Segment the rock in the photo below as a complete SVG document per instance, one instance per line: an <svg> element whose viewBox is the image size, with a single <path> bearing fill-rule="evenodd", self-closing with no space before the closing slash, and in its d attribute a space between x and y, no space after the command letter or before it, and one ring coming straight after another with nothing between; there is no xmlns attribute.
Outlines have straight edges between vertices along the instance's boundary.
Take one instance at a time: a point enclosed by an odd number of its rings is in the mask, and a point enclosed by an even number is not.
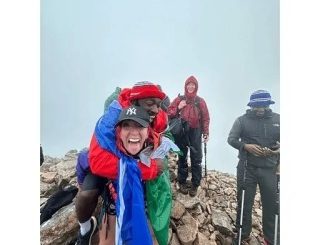
<svg viewBox="0 0 320 245"><path fill-rule="evenodd" d="M48 183L42 183L40 186L40 197L49 197L58 190L58 186L54 183L46 184Z"/></svg>
<svg viewBox="0 0 320 245"><path fill-rule="evenodd" d="M65 161L72 160L76 158L77 158L78 153L77 150L70 150L70 151L66 153L63 159Z"/></svg>
<svg viewBox="0 0 320 245"><path fill-rule="evenodd" d="M224 241L224 245L232 245L232 243L233 239L231 237L227 237Z"/></svg>
<svg viewBox="0 0 320 245"><path fill-rule="evenodd" d="M49 198L40 198L40 207L44 205L48 199Z"/></svg>
<svg viewBox="0 0 320 245"><path fill-rule="evenodd" d="M232 213L228 214L231 219L233 223L236 223L236 217L237 217L236 213Z"/></svg>
<svg viewBox="0 0 320 245"><path fill-rule="evenodd" d="M214 232L212 233L211 234L209 237L210 240L215 241L216 239L216 234Z"/></svg>
<svg viewBox="0 0 320 245"><path fill-rule="evenodd" d="M256 193L255 198L255 199L256 202L260 202L261 201L261 197L260 193Z"/></svg>
<svg viewBox="0 0 320 245"><path fill-rule="evenodd" d="M215 230L213 226L210 224L208 224L208 228L211 233Z"/></svg>
<svg viewBox="0 0 320 245"><path fill-rule="evenodd" d="M196 238L198 230L198 225L196 220L195 220L187 211L183 217L182 215L182 221L184 225L181 226L177 228L177 234L179 239L183 245L192 245L193 243Z"/></svg>
<svg viewBox="0 0 320 245"><path fill-rule="evenodd" d="M185 207L180 201L176 200L175 202L174 200L173 209L172 207L171 217L175 219L180 219L182 215L183 215L185 211Z"/></svg>
<svg viewBox="0 0 320 245"><path fill-rule="evenodd" d="M254 216L252 218L252 227L254 227L258 229L261 228L260 221L258 217Z"/></svg>
<svg viewBox="0 0 320 245"><path fill-rule="evenodd" d="M208 189L210 190L214 190L213 191L219 188L218 187L218 186L214 184L210 184Z"/></svg>
<svg viewBox="0 0 320 245"><path fill-rule="evenodd" d="M178 238L176 234L177 233L173 233L172 238L170 244L171 245L181 245L181 243L180 243Z"/></svg>
<svg viewBox="0 0 320 245"><path fill-rule="evenodd" d="M216 196L215 198L215 202L219 204L223 202L224 201L224 197L220 196Z"/></svg>
<svg viewBox="0 0 320 245"><path fill-rule="evenodd" d="M196 237L197 233L191 226L187 225L183 225L183 226L177 228L177 235L179 239L183 245L192 245Z"/></svg>
<svg viewBox="0 0 320 245"><path fill-rule="evenodd" d="M236 179L233 175L217 172L219 171L209 170L206 179L203 178L196 197L192 198L188 195L184 195L177 191L179 187L177 179L177 155L172 153L169 157L169 168L173 199L173 204L171 212L169 235L169 244L174 245L196 244L231 245L236 215L237 200L236 199ZM75 170L76 162L78 154L77 150L70 150L62 159L45 156L45 160L43 164L40 168L40 207L44 205L49 197L58 190L68 185L77 185ZM59 244L70 245L74 243L79 228L74 209L74 202L57 211L52 218L40 226L41 244L48 244L57 245ZM252 238L250 242L251 245L258 245L262 239L262 219L261 197L258 188L254 202L253 211ZM190 172L186 183L191 186L191 176ZM96 235L92 244L96 245L98 237ZM101 205L101 199L98 204Z"/></svg>
<svg viewBox="0 0 320 245"><path fill-rule="evenodd" d="M232 234L232 230L231 221L229 217L226 213L222 212L221 212L214 210L212 214L212 225L222 233L227 235Z"/></svg>
<svg viewBox="0 0 320 245"><path fill-rule="evenodd" d="M205 214L203 213L198 216L197 217L198 220L200 225L202 225L206 219Z"/></svg>
<svg viewBox="0 0 320 245"><path fill-rule="evenodd" d="M185 208L190 209L194 208L194 207L200 203L200 199L196 196L192 198L191 199L189 195L185 195L179 192L176 196L176 200L177 200L185 206Z"/></svg>
<svg viewBox="0 0 320 245"><path fill-rule="evenodd" d="M58 212L53 215L51 219L43 223L40 227L40 234L41 240L40 238L41 245L65 244L68 244L76 238L79 227L78 228L78 223L74 209L74 203L72 203L62 208Z"/></svg>
<svg viewBox="0 0 320 245"><path fill-rule="evenodd" d="M173 232L172 233L172 228L169 228L168 240L169 244L172 238Z"/></svg>
<svg viewBox="0 0 320 245"><path fill-rule="evenodd" d="M228 196L234 193L235 189L234 191L234 188L226 188L224 191L224 193L228 195Z"/></svg>
<svg viewBox="0 0 320 245"><path fill-rule="evenodd" d="M262 210L258 208L257 209L256 207L255 212L259 217L262 217Z"/></svg>
<svg viewBox="0 0 320 245"><path fill-rule="evenodd" d="M249 242L249 245L261 245L261 244L257 239L256 237L252 236L251 237L251 238Z"/></svg>
<svg viewBox="0 0 320 245"><path fill-rule="evenodd" d="M40 180L45 183L50 184L55 182L55 179L57 175L57 172L45 172L40 175Z"/></svg>
<svg viewBox="0 0 320 245"><path fill-rule="evenodd" d="M206 207L209 214L212 214L212 212L209 204L207 204Z"/></svg>
<svg viewBox="0 0 320 245"><path fill-rule="evenodd" d="M198 228L198 222L187 212L182 216L181 220L183 223L183 224L192 226L193 228L197 230Z"/></svg>
<svg viewBox="0 0 320 245"><path fill-rule="evenodd" d="M205 235L199 232L198 232L196 240L195 239L194 245L216 245L216 242L208 239Z"/></svg>

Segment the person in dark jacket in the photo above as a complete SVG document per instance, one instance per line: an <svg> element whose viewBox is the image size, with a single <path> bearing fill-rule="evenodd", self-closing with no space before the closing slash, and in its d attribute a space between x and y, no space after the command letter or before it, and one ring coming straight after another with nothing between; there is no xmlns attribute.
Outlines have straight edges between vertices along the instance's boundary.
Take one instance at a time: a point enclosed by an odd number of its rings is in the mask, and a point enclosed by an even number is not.
<svg viewBox="0 0 320 245"><path fill-rule="evenodd" d="M256 192L257 183L260 189L263 215L263 231L266 244L273 244L276 205L277 177L276 179L277 164L279 160L280 144L280 115L271 111L269 105L276 103L271 100L270 92L263 90L256 90L250 97L249 108L245 114L236 119L229 134L228 143L233 147L239 150L238 156L239 160L237 168L237 214L236 227L239 232L240 226L241 206L242 190L245 190L243 210L243 220L242 225L241 240L245 241L249 240L252 227L252 209ZM239 234L233 242L233 244L238 244Z"/></svg>
<svg viewBox="0 0 320 245"><path fill-rule="evenodd" d="M194 76L190 76L185 82L184 91L185 89L184 96L179 96L173 100L167 111L169 119L174 118L180 115L186 124L184 135L180 137L175 136L175 142L183 154L179 156L178 167L178 180L180 187L180 192L184 194L188 194L188 190L190 196L194 196L197 194L197 190L201 180L202 170L201 164L202 162L202 139L206 144L209 139L209 127L210 119L208 109L205 100L197 95L198 87L198 81ZM188 168L187 161L188 147L190 150L191 167L192 177L192 185L190 191L189 191L186 185L186 180L188 176Z"/></svg>
<svg viewBox="0 0 320 245"><path fill-rule="evenodd" d="M162 100L160 104L160 108L164 111L167 112L168 108L170 104L170 99L167 94L163 100ZM161 85L157 85L161 92L162 90L163 92Z"/></svg>
<svg viewBox="0 0 320 245"><path fill-rule="evenodd" d="M40 144L40 166L43 164L44 160L44 156L42 147Z"/></svg>

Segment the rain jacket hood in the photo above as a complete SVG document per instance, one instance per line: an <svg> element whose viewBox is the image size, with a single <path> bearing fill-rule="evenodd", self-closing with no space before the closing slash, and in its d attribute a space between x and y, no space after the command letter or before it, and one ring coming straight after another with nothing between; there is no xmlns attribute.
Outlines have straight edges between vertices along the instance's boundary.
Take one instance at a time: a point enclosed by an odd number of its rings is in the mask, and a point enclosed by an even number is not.
<svg viewBox="0 0 320 245"><path fill-rule="evenodd" d="M190 76L185 82L185 88L184 86L185 92L185 96L187 99L191 99L191 100L195 98L197 94L198 88L198 83L197 79L193 76ZM187 89L187 85L190 83L194 83L195 85L195 89L193 93L188 93Z"/></svg>

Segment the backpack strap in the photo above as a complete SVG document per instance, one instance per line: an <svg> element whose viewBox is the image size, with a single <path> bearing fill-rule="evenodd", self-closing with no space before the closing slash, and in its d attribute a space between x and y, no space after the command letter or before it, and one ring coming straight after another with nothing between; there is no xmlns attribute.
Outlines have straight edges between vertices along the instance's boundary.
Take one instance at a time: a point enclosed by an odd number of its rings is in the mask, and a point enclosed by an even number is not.
<svg viewBox="0 0 320 245"><path fill-rule="evenodd" d="M200 98L201 97L197 96L195 98L194 104L198 109L200 113L200 117L202 120L202 112L200 106ZM180 101L185 100L186 100L186 99L185 95L180 95L180 94L179 92L178 96L180 100Z"/></svg>
<svg viewBox="0 0 320 245"><path fill-rule="evenodd" d="M200 97L198 96L196 96L195 101L195 103L194 103L197 108L199 109L200 117L201 120L199 121L202 121L202 111L200 107Z"/></svg>

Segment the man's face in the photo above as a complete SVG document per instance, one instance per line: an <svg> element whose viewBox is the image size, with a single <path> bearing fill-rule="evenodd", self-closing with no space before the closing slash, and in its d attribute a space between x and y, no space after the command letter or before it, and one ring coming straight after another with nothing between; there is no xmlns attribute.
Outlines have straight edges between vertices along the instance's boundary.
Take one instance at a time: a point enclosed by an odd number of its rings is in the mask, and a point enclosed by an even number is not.
<svg viewBox="0 0 320 245"><path fill-rule="evenodd" d="M153 121L153 120L159 112L160 109L161 99L157 98L147 98L143 99L137 100L137 104L142 107L147 111L150 116L150 120Z"/></svg>
<svg viewBox="0 0 320 245"><path fill-rule="evenodd" d="M263 107L252 107L252 109L255 113L257 117L261 117L264 116L264 115L267 109L268 111L269 107L270 106L267 106Z"/></svg>
<svg viewBox="0 0 320 245"><path fill-rule="evenodd" d="M192 82L191 82L187 84L187 89L188 93L193 93L195 91L196 85Z"/></svg>
<svg viewBox="0 0 320 245"><path fill-rule="evenodd" d="M148 128L145 128L136 122L131 120L126 120L121 123L120 130L120 138L122 142L124 147L129 154L134 155L135 155L140 152L143 147L144 143L148 137Z"/></svg>

